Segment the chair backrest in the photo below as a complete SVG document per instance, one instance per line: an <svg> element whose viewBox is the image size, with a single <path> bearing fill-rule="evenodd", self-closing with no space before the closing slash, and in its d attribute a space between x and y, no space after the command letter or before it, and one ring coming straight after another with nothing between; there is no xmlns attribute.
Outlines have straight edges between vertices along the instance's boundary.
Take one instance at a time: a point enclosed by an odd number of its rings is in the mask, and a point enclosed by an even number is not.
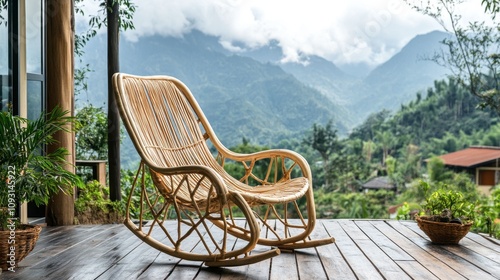
<svg viewBox="0 0 500 280"><path fill-rule="evenodd" d="M215 160L211 154L206 142L207 136L206 126L211 131L210 127L198 104L189 90L181 81L169 76L152 76L146 77L136 76L120 73L113 75L114 90L121 116L127 130L138 152L146 164L161 167L173 167L194 164L207 164L212 165Z"/></svg>

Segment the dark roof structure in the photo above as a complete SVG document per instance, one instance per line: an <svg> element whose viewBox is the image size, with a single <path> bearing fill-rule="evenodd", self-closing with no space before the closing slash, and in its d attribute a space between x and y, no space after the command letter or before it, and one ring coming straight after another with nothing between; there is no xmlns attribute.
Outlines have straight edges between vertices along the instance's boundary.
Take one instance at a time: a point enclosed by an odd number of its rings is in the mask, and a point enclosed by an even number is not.
<svg viewBox="0 0 500 280"><path fill-rule="evenodd" d="M500 147L474 146L472 147L440 156L439 157L444 161L445 165L464 167L470 167L494 160L500 159Z"/></svg>
<svg viewBox="0 0 500 280"><path fill-rule="evenodd" d="M363 189L392 189L396 188L396 186L390 182L389 178L384 176L385 177L376 177L368 181L364 184L362 185Z"/></svg>

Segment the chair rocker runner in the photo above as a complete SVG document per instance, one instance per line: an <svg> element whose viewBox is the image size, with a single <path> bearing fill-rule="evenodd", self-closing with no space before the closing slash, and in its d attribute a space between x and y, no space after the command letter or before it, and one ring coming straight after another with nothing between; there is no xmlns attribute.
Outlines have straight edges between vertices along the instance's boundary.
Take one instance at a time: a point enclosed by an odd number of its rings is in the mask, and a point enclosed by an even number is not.
<svg viewBox="0 0 500 280"><path fill-rule="evenodd" d="M333 238L311 240L309 236L315 225L316 218L310 167L304 158L293 151L276 149L247 154L234 153L221 144L191 92L181 81L169 76L155 76L143 77L119 73L113 75L113 86L122 120L141 158L141 162L128 198L125 225L141 239L156 249L179 258L204 262L209 266L233 266L253 263L278 255L281 249L292 249L318 246L334 242ZM241 172L241 178L235 179L225 171L230 168ZM138 219L137 223L132 222L132 218ZM271 246L270 250L260 245Z"/></svg>

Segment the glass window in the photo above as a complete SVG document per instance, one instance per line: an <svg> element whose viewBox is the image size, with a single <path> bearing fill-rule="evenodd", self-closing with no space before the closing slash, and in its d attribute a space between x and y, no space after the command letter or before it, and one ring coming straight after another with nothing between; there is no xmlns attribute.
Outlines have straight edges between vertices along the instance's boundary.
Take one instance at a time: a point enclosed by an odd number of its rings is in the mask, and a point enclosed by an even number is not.
<svg viewBox="0 0 500 280"><path fill-rule="evenodd" d="M27 73L42 74L42 29L43 25L42 8L42 0L33 0L27 1L26 10L26 51L27 69Z"/></svg>
<svg viewBox="0 0 500 280"><path fill-rule="evenodd" d="M8 38L7 17L7 10L2 8L1 3L0 6L0 75L7 75L8 73Z"/></svg>
<svg viewBox="0 0 500 280"><path fill-rule="evenodd" d="M27 117L32 120L37 119L40 115L43 109L43 102L42 93L43 95L42 86L42 82L40 81L36 81L28 80L27 85L27 92L28 96L27 105Z"/></svg>
<svg viewBox="0 0 500 280"><path fill-rule="evenodd" d="M10 88L8 85L8 76L1 76L0 74L0 94L1 104L0 111L7 111L8 109L9 102L11 99L9 95L10 93Z"/></svg>
<svg viewBox="0 0 500 280"><path fill-rule="evenodd" d="M12 99L9 97L10 92L9 81L8 76L9 72L8 45L8 31L7 22L8 14L7 7L2 7L0 4L0 99L1 103L0 107L1 111L6 111L8 102Z"/></svg>
<svg viewBox="0 0 500 280"><path fill-rule="evenodd" d="M37 119L43 110L44 108L44 66L44 57L43 53L44 35L43 26L44 22L42 10L43 8L43 0L31 0L26 2L26 60L27 82L27 115L28 119Z"/></svg>

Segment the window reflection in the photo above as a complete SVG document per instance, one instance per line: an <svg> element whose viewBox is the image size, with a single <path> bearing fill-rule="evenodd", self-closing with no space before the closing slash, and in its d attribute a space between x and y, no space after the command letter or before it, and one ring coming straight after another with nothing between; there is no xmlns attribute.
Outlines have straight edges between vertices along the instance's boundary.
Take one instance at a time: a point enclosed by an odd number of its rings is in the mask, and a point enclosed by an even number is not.
<svg viewBox="0 0 500 280"><path fill-rule="evenodd" d="M40 115L42 111L43 106L42 89L42 82L40 81L31 81L29 80L27 84L28 97L27 112L27 117L32 120L37 119Z"/></svg>
<svg viewBox="0 0 500 280"><path fill-rule="evenodd" d="M8 81L8 77L7 75L1 76L0 74L0 90L1 96L0 94L1 100L1 111L7 111L8 109L9 103L11 103L12 99L9 85Z"/></svg>
<svg viewBox="0 0 500 280"><path fill-rule="evenodd" d="M0 102L1 100L0 107L1 111L5 111L8 109L8 105L11 100L9 82L8 76L9 72L8 45L8 33L7 20L8 14L7 7L0 6Z"/></svg>
<svg viewBox="0 0 500 280"><path fill-rule="evenodd" d="M0 4L0 75L7 75L8 73L8 38L7 17L7 10L2 9L2 7Z"/></svg>
<svg viewBox="0 0 500 280"><path fill-rule="evenodd" d="M42 1L38 0L31 0L27 6L26 4L26 50L27 68L27 72L30 73L42 74L42 22L43 24L42 15Z"/></svg>

